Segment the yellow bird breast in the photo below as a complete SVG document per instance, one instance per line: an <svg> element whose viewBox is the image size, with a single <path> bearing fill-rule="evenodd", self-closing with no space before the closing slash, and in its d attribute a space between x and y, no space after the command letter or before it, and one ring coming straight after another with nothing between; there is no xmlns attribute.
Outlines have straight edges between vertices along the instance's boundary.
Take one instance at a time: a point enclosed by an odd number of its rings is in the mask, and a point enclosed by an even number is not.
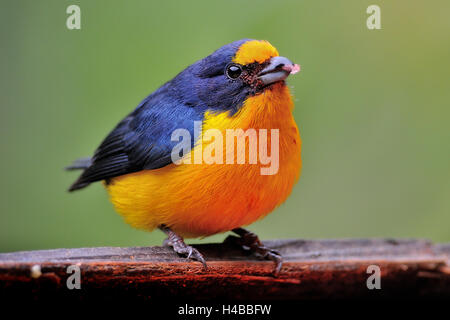
<svg viewBox="0 0 450 320"><path fill-rule="evenodd" d="M212 235L250 224L266 215L286 200L299 176L301 169L301 141L298 129L292 115L293 103L289 90L284 83L276 83L262 93L247 99L239 111L231 117L228 113L206 114L202 127L202 135L209 129L218 129L225 138L227 129L255 129L257 133L261 129L279 129L279 162L276 174L267 175L261 174L262 163L251 164L247 161L243 164L211 163L172 164L156 170L147 170L116 177L106 187L116 209L130 225L139 229L152 230L162 224L169 226L172 230L184 237L194 237ZM189 155L192 160L199 149L206 150L211 141L201 139L202 143L195 146ZM224 143L223 155L229 151ZM247 138L245 147L249 150L249 142Z"/></svg>

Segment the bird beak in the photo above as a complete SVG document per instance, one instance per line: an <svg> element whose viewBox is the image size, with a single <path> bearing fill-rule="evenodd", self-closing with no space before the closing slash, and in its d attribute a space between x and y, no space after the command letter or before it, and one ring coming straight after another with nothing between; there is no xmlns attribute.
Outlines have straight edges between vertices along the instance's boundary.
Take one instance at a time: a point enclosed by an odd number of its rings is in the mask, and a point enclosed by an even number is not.
<svg viewBox="0 0 450 320"><path fill-rule="evenodd" d="M285 80L290 74L294 74L300 71L300 66L297 64L295 64L288 59L280 56L277 56L270 59L270 63L258 74L258 78L262 81L264 85L268 85L280 81Z"/></svg>

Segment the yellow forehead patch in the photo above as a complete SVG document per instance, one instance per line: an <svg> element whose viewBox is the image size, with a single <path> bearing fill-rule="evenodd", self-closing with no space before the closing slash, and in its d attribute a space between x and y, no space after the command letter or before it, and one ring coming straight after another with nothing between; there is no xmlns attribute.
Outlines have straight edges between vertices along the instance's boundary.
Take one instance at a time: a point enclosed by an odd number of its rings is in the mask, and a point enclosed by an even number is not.
<svg viewBox="0 0 450 320"><path fill-rule="evenodd" d="M262 40L253 40L243 43L236 53L233 59L233 62L243 65L245 65L256 62L261 63L271 58L279 55L277 49L271 45L268 41Z"/></svg>

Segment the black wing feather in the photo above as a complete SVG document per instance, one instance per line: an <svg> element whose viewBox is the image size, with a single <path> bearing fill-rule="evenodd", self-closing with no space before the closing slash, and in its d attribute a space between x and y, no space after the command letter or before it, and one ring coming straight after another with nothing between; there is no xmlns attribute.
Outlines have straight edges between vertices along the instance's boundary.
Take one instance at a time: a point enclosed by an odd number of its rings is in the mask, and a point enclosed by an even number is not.
<svg viewBox="0 0 450 320"><path fill-rule="evenodd" d="M176 142L171 141L171 133L178 128L185 128L192 132L194 120L199 120L203 119L203 113L172 99L162 98L155 94L150 96L133 112L119 123L116 127L104 140L95 152L90 164L68 190L71 191L81 189L93 182L104 180L108 181L111 178L130 173L148 169L157 169L172 163L171 151Z"/></svg>

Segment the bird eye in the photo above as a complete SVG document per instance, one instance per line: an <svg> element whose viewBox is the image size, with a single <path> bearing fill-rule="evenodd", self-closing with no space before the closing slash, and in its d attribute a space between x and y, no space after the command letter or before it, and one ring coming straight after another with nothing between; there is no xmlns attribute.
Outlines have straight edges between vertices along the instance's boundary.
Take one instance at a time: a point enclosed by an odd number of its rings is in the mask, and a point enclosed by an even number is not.
<svg viewBox="0 0 450 320"><path fill-rule="evenodd" d="M227 66L226 70L226 74L230 79L234 79L238 78L241 74L242 73L242 69L240 65L235 64L231 64Z"/></svg>

